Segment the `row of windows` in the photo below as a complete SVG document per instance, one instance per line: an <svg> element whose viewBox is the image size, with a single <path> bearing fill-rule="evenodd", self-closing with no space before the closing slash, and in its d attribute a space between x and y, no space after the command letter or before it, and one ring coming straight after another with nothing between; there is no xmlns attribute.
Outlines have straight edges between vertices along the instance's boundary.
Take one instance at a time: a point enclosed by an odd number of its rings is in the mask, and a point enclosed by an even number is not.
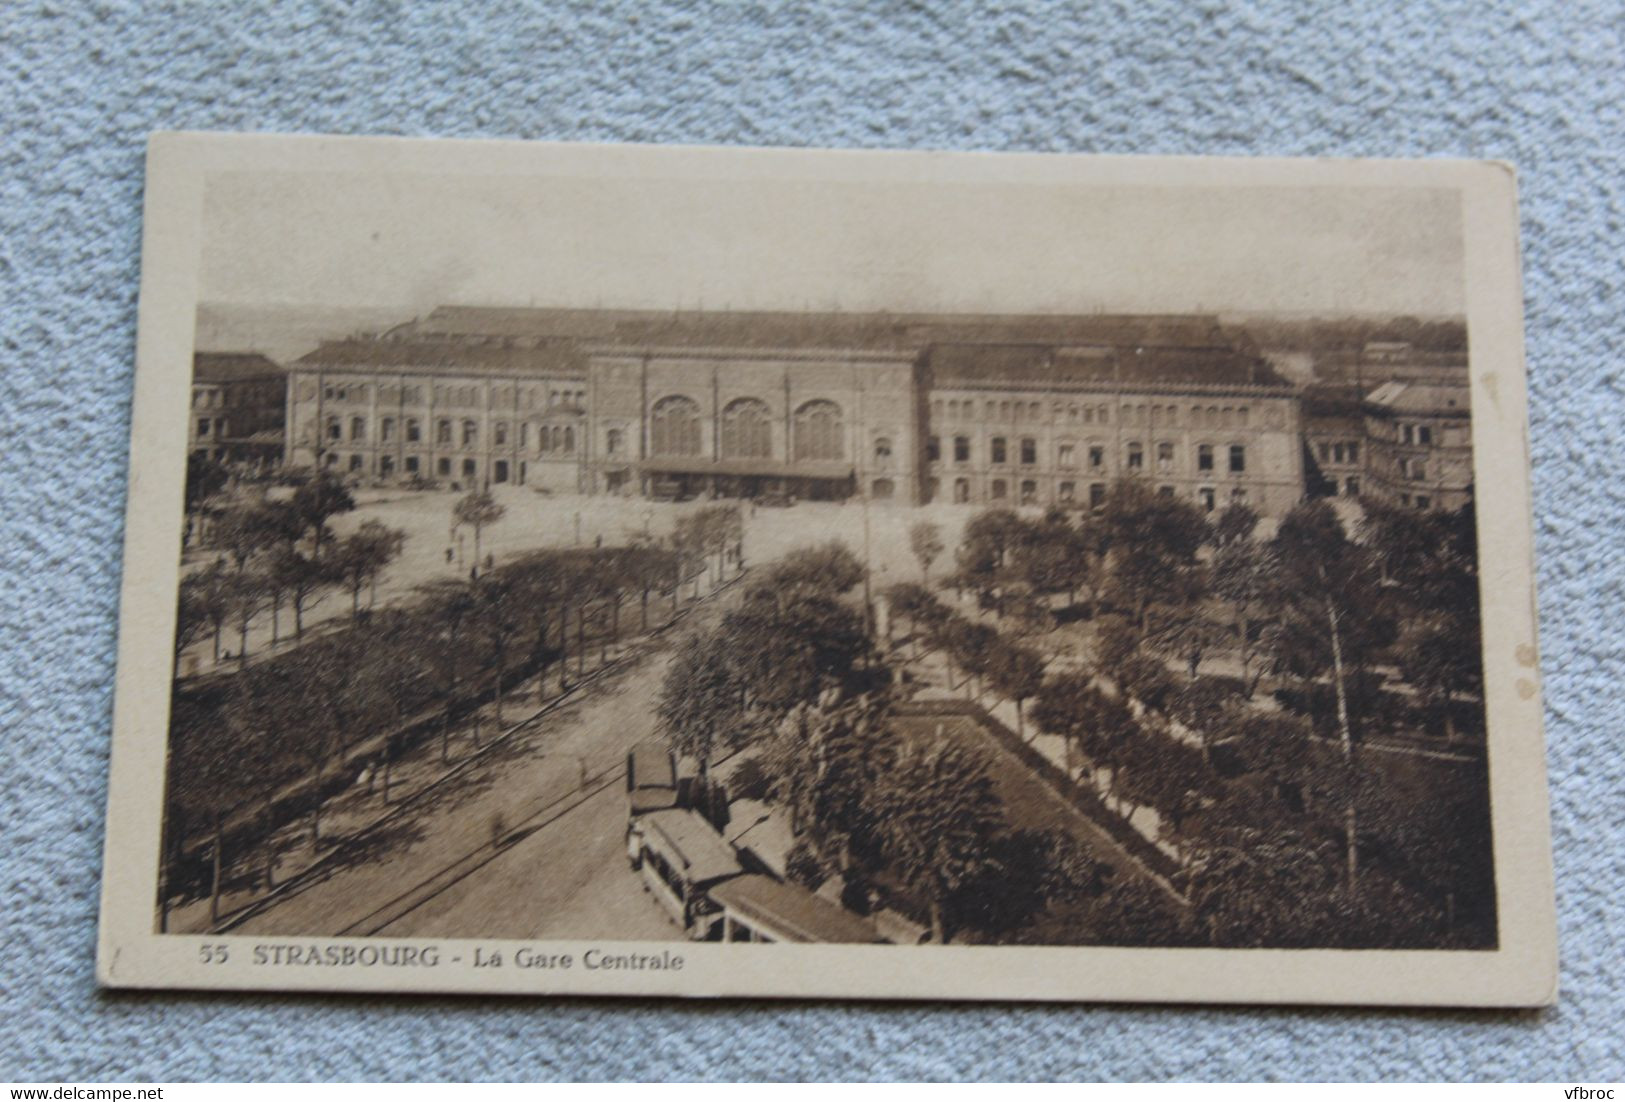
<svg viewBox="0 0 1625 1102"><path fill-rule="evenodd" d="M1215 471L1220 455L1224 455L1230 472L1241 473L1246 471L1246 445L1232 444L1224 452L1221 445L1199 444L1196 448L1196 470ZM1155 443L1155 463L1158 471L1171 471L1177 468L1177 444L1167 441ZM1125 444L1124 463L1128 470L1145 470L1147 456L1145 445L1137 440ZM1019 440L1018 452L1020 466L1032 466L1038 464L1038 444L1036 438L1024 437ZM971 437L960 435L952 438L953 458L954 463L969 463L973 454ZM989 462L995 466L1010 462L1006 437L993 437L989 443ZM1057 465L1062 468L1072 468L1078 465L1079 451L1073 443L1061 443L1056 450ZM1086 446L1084 454L1090 469L1103 469L1106 464L1106 446L1096 444ZM927 460L933 462L941 461L941 443L937 436L927 438Z"/></svg>
<svg viewBox="0 0 1625 1102"><path fill-rule="evenodd" d="M515 388L500 385L489 392L493 408L505 408L517 402L524 409L553 408L584 408L586 396L586 389L577 387L553 387L545 390L535 387ZM482 408L482 387L475 385L434 385L433 392L434 405L458 408ZM366 383L328 383L322 388L325 401L364 403L371 402L374 385ZM379 401L384 404L422 405L424 390L421 385L380 384L377 389Z"/></svg>
<svg viewBox="0 0 1625 1102"><path fill-rule="evenodd" d="M375 466L364 453L352 453L346 456L331 452L325 458L327 467L365 475L373 475L385 479L401 476L423 475L432 471L434 476L444 478L458 477L471 481L480 477L480 462L472 458L455 459L443 456L431 460L427 456L409 455L402 458L398 467L395 456L385 454L377 457ZM526 481L527 465L522 460L515 464L504 458L490 461L487 468L490 480L495 483L506 483L511 480L522 484Z"/></svg>
<svg viewBox="0 0 1625 1102"><path fill-rule="evenodd" d="M1354 440L1344 442L1320 442L1317 447L1318 457L1321 463L1358 463L1360 459L1360 444Z"/></svg>
<svg viewBox="0 0 1625 1102"><path fill-rule="evenodd" d="M437 445L471 447L479 446L480 426L476 420L467 419L457 422L448 417L434 422L434 441ZM576 431L573 426L535 425L535 447L538 452L575 452ZM393 443L399 439L407 443L423 442L423 424L419 418L407 418L400 424L393 416L379 419L379 443ZM327 421L325 437L330 442L364 442L369 440L367 418L353 415L347 423L339 416L330 416ZM531 448L532 425L526 421L517 425L517 439L507 422L499 421L492 424L492 447L508 447L514 444L523 449ZM200 422L200 435L204 434L202 427L207 422Z"/></svg>
<svg viewBox="0 0 1625 1102"><path fill-rule="evenodd" d="M1151 403L1123 403L1121 407L1122 424L1149 427L1179 427L1208 428L1247 428L1251 413L1246 406L1210 405L1191 405L1185 413L1178 405ZM984 420L1010 422L1040 422L1044 420L1043 403L1039 401L936 399L930 404L933 419L975 420L979 408ZM1053 401L1050 410L1053 422L1077 424L1109 424L1111 408L1108 404Z"/></svg>
<svg viewBox="0 0 1625 1102"><path fill-rule="evenodd" d="M701 406L686 396L669 396L655 403L650 413L650 451L653 456L676 457L702 455ZM827 400L813 400L796 409L792 423L793 435L791 451L794 459L815 461L838 460L845 458L844 420L840 406ZM728 404L722 412L720 427L721 458L771 458L771 411L766 403L754 398L742 398ZM885 442L886 455L890 455L890 442Z"/></svg>
<svg viewBox="0 0 1625 1102"><path fill-rule="evenodd" d="M999 502L1014 500L1021 505L1041 505L1039 483L1035 480L1022 480L1015 483L1002 479L991 479L988 484L988 500ZM1079 484L1073 481L1061 481L1056 484L1055 502L1062 505L1082 504ZM1213 487L1201 487L1196 492L1196 500L1206 513L1216 511L1221 505L1220 489ZM1099 508L1104 504L1108 491L1107 483L1096 482L1086 485L1088 507ZM950 487L954 503L965 504L971 501L971 480L957 477ZM1227 499L1228 504L1244 504L1249 500L1246 488L1236 487L1228 490ZM943 490L940 479L933 478L928 481L928 495L931 500L937 500ZM1174 486L1162 485L1156 491L1164 497L1174 497L1177 492Z"/></svg>
<svg viewBox="0 0 1625 1102"><path fill-rule="evenodd" d="M1399 438L1401 443L1406 444L1429 445L1433 444L1433 433L1430 425L1415 425L1407 423L1399 425Z"/></svg>

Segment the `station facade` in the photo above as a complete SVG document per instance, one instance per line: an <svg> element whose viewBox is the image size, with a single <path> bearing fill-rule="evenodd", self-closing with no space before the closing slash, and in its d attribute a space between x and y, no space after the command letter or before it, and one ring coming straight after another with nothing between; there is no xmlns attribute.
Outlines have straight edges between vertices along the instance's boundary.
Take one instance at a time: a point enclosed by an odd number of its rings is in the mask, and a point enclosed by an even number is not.
<svg viewBox="0 0 1625 1102"><path fill-rule="evenodd" d="M556 492L636 494L665 500L711 495L788 501L859 496L878 501L1088 507L1119 476L1134 476L1210 511L1243 501L1269 516L1284 513L1305 493L1299 392L1213 317L1032 316L658 313L445 307L386 333L324 344L292 365L288 390L287 461L385 482L418 478L469 485L519 484Z"/></svg>

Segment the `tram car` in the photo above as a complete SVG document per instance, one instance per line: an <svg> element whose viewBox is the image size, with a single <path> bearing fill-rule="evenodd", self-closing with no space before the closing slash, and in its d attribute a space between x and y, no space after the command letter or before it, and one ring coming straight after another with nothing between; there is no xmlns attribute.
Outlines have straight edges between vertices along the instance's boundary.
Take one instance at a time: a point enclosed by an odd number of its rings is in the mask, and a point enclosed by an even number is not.
<svg viewBox="0 0 1625 1102"><path fill-rule="evenodd" d="M794 884L748 869L740 854L702 814L682 805L682 790L674 756L656 743L641 743L629 753L627 767L628 816L627 851L630 867L640 874L645 888L690 939L698 941L816 943L878 943L886 941L871 922Z"/></svg>

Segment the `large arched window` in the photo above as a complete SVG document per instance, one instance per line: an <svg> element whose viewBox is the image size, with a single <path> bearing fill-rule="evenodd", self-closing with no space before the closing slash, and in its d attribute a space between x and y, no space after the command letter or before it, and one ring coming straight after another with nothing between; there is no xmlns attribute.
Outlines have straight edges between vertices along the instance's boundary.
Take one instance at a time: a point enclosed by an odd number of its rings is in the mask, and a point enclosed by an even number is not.
<svg viewBox="0 0 1625 1102"><path fill-rule="evenodd" d="M771 410L765 402L752 398L740 398L728 404L723 411L721 431L721 448L723 458L770 458L772 453L771 430Z"/></svg>
<svg viewBox="0 0 1625 1102"><path fill-rule="evenodd" d="M701 454L700 412L698 404L688 397L671 396L662 399L654 405L651 416L651 454L658 456L693 456Z"/></svg>
<svg viewBox="0 0 1625 1102"><path fill-rule="evenodd" d="M844 456L844 425L839 405L826 400L815 400L802 405L795 414L795 458L799 460L841 460Z"/></svg>

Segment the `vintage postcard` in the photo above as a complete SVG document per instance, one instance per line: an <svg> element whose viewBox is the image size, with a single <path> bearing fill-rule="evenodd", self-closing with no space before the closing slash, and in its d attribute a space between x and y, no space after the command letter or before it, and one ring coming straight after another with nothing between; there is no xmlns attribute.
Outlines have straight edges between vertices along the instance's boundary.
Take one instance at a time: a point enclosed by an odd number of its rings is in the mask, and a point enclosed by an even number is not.
<svg viewBox="0 0 1625 1102"><path fill-rule="evenodd" d="M750 150L162 133L150 145L121 631L98 976L106 986L736 996L1537 1005L1555 999L1556 954L1536 640L1516 201L1511 169L1496 164Z"/></svg>

